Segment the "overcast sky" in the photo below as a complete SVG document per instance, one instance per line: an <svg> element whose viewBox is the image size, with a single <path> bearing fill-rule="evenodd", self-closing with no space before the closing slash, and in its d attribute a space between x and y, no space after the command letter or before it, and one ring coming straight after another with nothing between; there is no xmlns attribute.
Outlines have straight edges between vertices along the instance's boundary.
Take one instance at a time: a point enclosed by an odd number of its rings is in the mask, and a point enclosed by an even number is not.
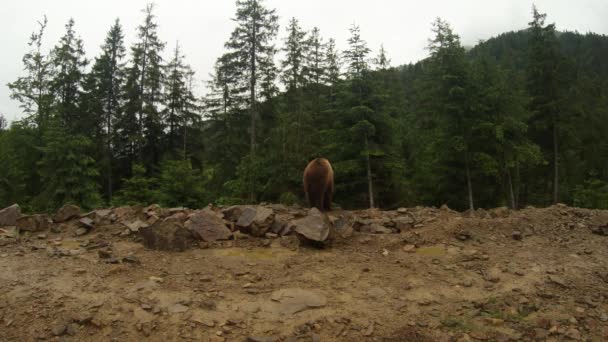
<svg viewBox="0 0 608 342"><path fill-rule="evenodd" d="M437 16L447 20L466 46L504 32L525 28L530 20L532 3L536 4L540 11L548 14L548 21L556 23L558 30L564 30L608 34L608 0L442 0L367 0L265 0L266 7L275 8L280 18L280 39L285 36L285 27L290 17L296 17L306 30L318 26L324 38L336 38L339 48L345 48L349 27L354 23L360 25L362 36L375 53L383 43L394 66L417 61L427 56L425 48L430 34L430 24ZM7 84L23 74L22 57L28 50L27 43L30 35L37 27L36 21L47 15L49 21L45 41L45 49L51 49L64 33L64 25L71 16L75 19L75 31L82 37L88 59L96 56L110 26L117 17L122 21L127 47L134 40L136 28L144 17L141 11L149 0L109 0L97 1L75 0L2 0L0 14L0 112L11 121L22 117L18 103L10 99ZM215 60L223 51L223 46L234 26L231 20L235 11L235 0L155 0L160 39L167 42L166 57L178 39L188 61L197 73L199 93L203 92L204 86Z"/></svg>

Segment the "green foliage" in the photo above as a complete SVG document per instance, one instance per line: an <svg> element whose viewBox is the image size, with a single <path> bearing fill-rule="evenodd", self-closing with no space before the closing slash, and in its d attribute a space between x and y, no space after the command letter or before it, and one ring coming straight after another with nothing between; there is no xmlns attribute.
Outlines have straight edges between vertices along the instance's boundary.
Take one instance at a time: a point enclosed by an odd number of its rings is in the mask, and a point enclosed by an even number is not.
<svg viewBox="0 0 608 342"><path fill-rule="evenodd" d="M131 177L123 180L121 190L116 195L113 200L113 205L135 205L137 204L148 205L156 203L159 195L155 189L157 189L157 179L146 176L146 170L144 166L140 164L134 163L132 166Z"/></svg>
<svg viewBox="0 0 608 342"><path fill-rule="evenodd" d="M183 206L191 208L202 208L205 204L205 196L204 187L206 182L199 170L193 169L190 161L186 159L171 160L169 159L162 162L159 180L159 196L160 204L169 207Z"/></svg>
<svg viewBox="0 0 608 342"><path fill-rule="evenodd" d="M608 182L597 178L598 175L594 172L592 172L589 179L585 180L584 185L579 185L575 187L573 195L573 204L578 207L604 209L608 209Z"/></svg>
<svg viewBox="0 0 608 342"><path fill-rule="evenodd" d="M337 201L347 208L449 204L453 208L544 205L556 200L587 207L606 207L608 144L604 143L608 130L608 38L601 35L560 32L534 7L529 28L492 38L466 51L448 23L439 18L432 23L428 58L414 64L392 67L385 47L371 52L358 26L352 25L345 51L339 51L335 39L324 39L317 27L309 31L294 17L283 32L283 44L277 47L278 15L261 0L237 0L234 28L217 60L201 107L195 95L195 77L178 45L166 60L152 4L146 7L127 61L122 29L116 20L90 70L72 19L68 22L65 33L50 52L43 52L46 18L30 38L28 52L23 56L24 74L8 85L25 114L25 119L6 128L0 115L0 207L17 202L28 210L51 210L69 201L88 208L101 204L98 191L103 187L106 200L116 205L161 203L166 206L200 207L208 203L237 204L258 202L303 203L302 173L307 163L315 157L328 157L334 168ZM281 49L283 59L277 67L273 57ZM277 88L277 78L283 82L284 90Z"/></svg>
<svg viewBox="0 0 608 342"><path fill-rule="evenodd" d="M46 131L43 138L43 145L40 149L44 155L38 164L42 187L41 193L34 202L38 210L52 211L67 203L77 204L85 208L94 208L102 204L97 181L99 174L95 161L90 155L92 144L90 138L77 134L69 134L55 122Z"/></svg>

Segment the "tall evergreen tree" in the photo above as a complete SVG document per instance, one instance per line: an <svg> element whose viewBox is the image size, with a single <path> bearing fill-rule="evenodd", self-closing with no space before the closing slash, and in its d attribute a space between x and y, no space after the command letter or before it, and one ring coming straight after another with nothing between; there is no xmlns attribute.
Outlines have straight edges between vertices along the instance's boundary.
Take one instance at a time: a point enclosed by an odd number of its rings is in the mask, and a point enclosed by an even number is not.
<svg viewBox="0 0 608 342"><path fill-rule="evenodd" d="M559 68L562 59L559 49L554 24L545 24L546 14L539 13L537 8L533 5L533 20L529 23L530 39L528 49L529 53L527 69L527 87L530 98L529 109L533 114L532 121L543 133L550 130L550 142L553 168L552 172L553 176L552 184L553 192L552 197L553 203L557 203L559 199L559 140L560 134L559 130L560 122L561 102L562 98L561 94L563 86L560 81Z"/></svg>
<svg viewBox="0 0 608 342"><path fill-rule="evenodd" d="M239 92L248 94L248 108L250 115L250 153L255 154L257 144L256 135L256 122L258 118L257 102L261 98L260 93L265 92L268 96L274 89L274 77L276 73L276 67L274 63L274 55L276 50L273 43L278 31L278 18L274 9L270 10L263 5L262 0L236 0L237 10L234 20L237 25L225 46L228 50L229 63L233 65L232 70L235 74L235 81L238 82Z"/></svg>
<svg viewBox="0 0 608 342"><path fill-rule="evenodd" d="M359 154L365 158L365 162L367 185L367 193L370 209L375 207L371 154L373 153L371 145L371 139L376 133L376 127L371 123L374 110L370 108L366 100L369 94L368 89L367 78L369 67L368 56L371 51L367 46L367 43L361 38L359 26L353 24L350 30L350 36L348 40L348 49L343 52L345 62L347 66L347 79L350 83L351 99L348 110L350 123L347 123L348 129L355 138L363 140L363 149Z"/></svg>
<svg viewBox="0 0 608 342"><path fill-rule="evenodd" d="M122 116L122 107L125 71L125 64L123 60L125 56L124 37L118 18L109 31L104 42L100 56L96 58L91 71L87 76L86 87L87 92L86 97L88 106L87 110L95 112L99 121L98 125L101 129L100 133L104 148L104 172L107 177L106 182L106 197L111 204L114 184L113 173L114 145L116 147L114 125Z"/></svg>
<svg viewBox="0 0 608 342"><path fill-rule="evenodd" d="M164 119L169 129L167 138L169 152L173 153L179 146L182 151L185 158L186 155L187 131L189 125L195 123L198 117L196 110L198 106L192 90L192 78L195 74L192 70L184 61L184 57L181 53L179 43L176 43L173 57L165 67L166 73L164 92L164 101L166 106L163 112Z"/></svg>
<svg viewBox="0 0 608 342"><path fill-rule="evenodd" d="M42 53L42 44L47 24L47 19L45 15L43 20L38 22L39 28L37 32L32 33L28 45L32 48L23 57L24 70L28 73L7 85L11 91L11 99L17 100L26 115L28 115L27 119L32 122L41 129L44 123L48 121L50 114L50 110L53 100L51 93L51 80L53 76L53 71L49 56Z"/></svg>
<svg viewBox="0 0 608 342"><path fill-rule="evenodd" d="M312 97L312 110L315 115L318 115L321 110L321 91L325 81L324 79L327 72L327 66L325 52L325 46L318 27L314 27L310 33L308 39L305 41L303 73L309 86Z"/></svg>
<svg viewBox="0 0 608 342"><path fill-rule="evenodd" d="M472 177L473 150L472 141L473 137L472 129L475 124L470 107L470 83L469 66L466 58L465 51L460 42L459 36L454 33L447 22L438 18L434 21L432 29L435 35L429 42L428 48L431 54L431 61L430 76L434 85L433 94L435 101L433 105L439 123L443 131L442 150L455 152L448 154L445 161L450 162L451 155L458 156L454 163L463 165L466 182L466 188L469 209L474 210L474 203Z"/></svg>
<svg viewBox="0 0 608 342"><path fill-rule="evenodd" d="M88 63L86 59L82 40L76 36L74 29L75 22L71 18L66 25L66 33L60 40L59 44L53 49L51 56L51 62L56 72L51 83L51 91L55 97L55 113L63 126L68 127L68 131L72 133L93 133L94 127L91 126L92 119L87 112L81 111L79 107L83 90L82 90L85 68Z"/></svg>
<svg viewBox="0 0 608 342"><path fill-rule="evenodd" d="M288 104L288 110L298 112L302 110L302 105L303 97L302 90L306 78L304 73L305 64L304 66L305 58L304 54L305 48L306 32L302 30L296 18L292 18L287 28L288 34L285 40L283 51L285 55L285 59L281 62L282 70L281 78L286 87Z"/></svg>
<svg viewBox="0 0 608 342"><path fill-rule="evenodd" d="M161 54L165 45L159 38L157 32L158 27L153 12L154 6L150 4L143 10L144 16L144 21L137 29L137 40L131 48L131 65L127 71L125 111L122 126L122 140L128 143L131 153L136 153L141 163L144 161L144 155L151 159L146 161L148 165L157 165L159 161L160 149L160 140L164 129L161 118L159 106L162 100L162 86L163 78Z"/></svg>

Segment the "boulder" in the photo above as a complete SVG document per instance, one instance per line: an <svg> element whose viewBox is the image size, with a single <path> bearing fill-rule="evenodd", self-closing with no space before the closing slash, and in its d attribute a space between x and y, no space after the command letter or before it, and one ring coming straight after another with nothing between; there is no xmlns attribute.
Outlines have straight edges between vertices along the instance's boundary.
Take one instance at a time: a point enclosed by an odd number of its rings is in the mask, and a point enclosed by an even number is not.
<svg viewBox="0 0 608 342"><path fill-rule="evenodd" d="M255 207L248 207L243 210L237 222L237 226L247 228L245 227L249 227L254 223L258 225L270 224L269 220L273 214L273 210L271 209L260 206Z"/></svg>
<svg viewBox="0 0 608 342"><path fill-rule="evenodd" d="M88 217L84 217L79 220L79 224L81 225L88 230L93 229L94 227L95 222L90 218Z"/></svg>
<svg viewBox="0 0 608 342"><path fill-rule="evenodd" d="M205 209L196 212L185 224L185 227L192 233L195 238L208 242L220 240L227 240L232 236L232 232L227 227L222 219L210 209Z"/></svg>
<svg viewBox="0 0 608 342"><path fill-rule="evenodd" d="M274 213L272 209L260 206L248 207L244 208L236 223L237 227L241 228L244 232L249 233L254 236L263 236L269 230L274 218Z"/></svg>
<svg viewBox="0 0 608 342"><path fill-rule="evenodd" d="M340 237L344 238L348 238L352 236L354 231L352 221L349 217L343 216L341 216L335 221L334 226L336 232Z"/></svg>
<svg viewBox="0 0 608 342"><path fill-rule="evenodd" d="M81 210L78 206L69 204L65 205L59 209L55 215L54 214L53 221L56 223L61 223L80 216L81 212Z"/></svg>
<svg viewBox="0 0 608 342"><path fill-rule="evenodd" d="M136 220L130 223L123 223L130 231L134 233L138 232L141 228L144 228L149 226L148 224L138 219L136 219Z"/></svg>
<svg viewBox="0 0 608 342"><path fill-rule="evenodd" d="M184 251L195 243L194 237L193 237L191 232L176 221L168 221L166 222L159 222L149 227L142 228L138 231L142 237L144 246L150 249L170 251Z"/></svg>
<svg viewBox="0 0 608 342"><path fill-rule="evenodd" d="M413 216L409 215L403 215L396 217L392 220L395 224L396 229L401 232L408 230L414 227L415 223L415 220Z"/></svg>
<svg viewBox="0 0 608 342"><path fill-rule="evenodd" d="M47 215L28 215L22 217L17 220L17 226L20 231L25 231L34 232L45 231L49 229L51 225L51 223Z"/></svg>
<svg viewBox="0 0 608 342"><path fill-rule="evenodd" d="M0 211L0 227L12 226L16 226L18 218L21 217L21 210L19 204L14 204L1 210Z"/></svg>
<svg viewBox="0 0 608 342"><path fill-rule="evenodd" d="M300 238L313 242L318 242L322 243L328 240L332 226L330 221L326 214L322 213L316 208L312 208L306 217L292 221L289 225L294 227L295 231Z"/></svg>

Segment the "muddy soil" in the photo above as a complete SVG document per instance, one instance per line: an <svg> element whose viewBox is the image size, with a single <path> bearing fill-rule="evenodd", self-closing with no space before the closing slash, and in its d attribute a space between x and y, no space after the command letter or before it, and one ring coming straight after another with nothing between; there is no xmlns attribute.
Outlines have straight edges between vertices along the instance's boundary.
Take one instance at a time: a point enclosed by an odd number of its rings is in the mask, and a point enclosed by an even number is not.
<svg viewBox="0 0 608 342"><path fill-rule="evenodd" d="M95 228L80 236L58 229L33 233L23 233L17 238L5 239L0 248L0 341L442 341L608 341L608 237L592 231L608 223L608 211L588 210L554 206L546 209L500 210L462 214L447 209L415 208L400 211L416 214L418 224L399 233L375 234L354 231L350 236L336 236L330 245L322 249L301 245L294 236L259 238L242 235L239 239L205 244L182 252L146 250L138 236L120 234L124 228L114 225ZM331 212L334 219L342 215L381 217L387 213L377 211L345 212Z"/></svg>

